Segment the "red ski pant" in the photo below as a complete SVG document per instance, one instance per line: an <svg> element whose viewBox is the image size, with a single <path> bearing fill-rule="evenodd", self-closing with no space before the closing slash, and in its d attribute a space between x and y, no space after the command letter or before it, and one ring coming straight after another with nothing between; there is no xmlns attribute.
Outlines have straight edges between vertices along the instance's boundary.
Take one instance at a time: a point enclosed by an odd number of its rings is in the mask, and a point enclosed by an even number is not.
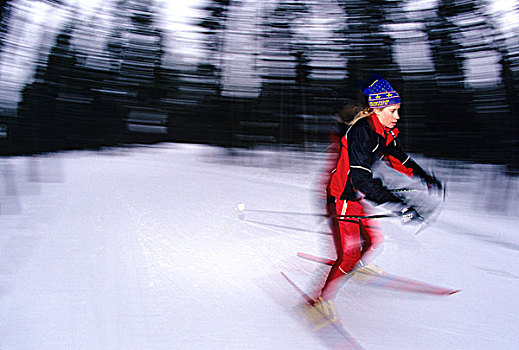
<svg viewBox="0 0 519 350"><path fill-rule="evenodd" d="M326 299L334 299L346 274L353 270L358 262L362 259L364 263L369 263L376 249L382 245L383 241L383 234L378 223L373 219L368 219L346 218L342 219L332 218L330 223L337 255L337 258L327 278L322 290L322 296ZM365 211L362 201L354 202L341 200L337 199L335 206L337 216L345 215L364 216L368 215Z"/></svg>

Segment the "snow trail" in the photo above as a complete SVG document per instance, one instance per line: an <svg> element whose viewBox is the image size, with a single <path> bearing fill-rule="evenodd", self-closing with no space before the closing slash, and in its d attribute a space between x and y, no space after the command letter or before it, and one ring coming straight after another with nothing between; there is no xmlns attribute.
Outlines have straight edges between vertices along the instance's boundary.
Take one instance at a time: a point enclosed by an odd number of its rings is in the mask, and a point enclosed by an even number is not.
<svg viewBox="0 0 519 350"><path fill-rule="evenodd" d="M298 251L334 258L326 221L319 217L295 215L289 213L320 213L316 191L323 155L283 151L239 151L232 158L226 151L207 146L161 144L157 146L57 153L53 155L0 159L0 169L5 175L0 200L0 306L0 349L325 349L324 345L293 318L293 310L302 300L280 275L283 270L308 293L316 291L328 268L296 257ZM519 309L516 294L519 287L519 230L516 198L508 193L517 193L518 182L484 166L437 162L440 176L449 181L449 197L436 223L416 237L394 220L382 221L386 235L384 250L374 263L390 272L444 286L462 289L462 293L442 298L387 291L352 283L343 287L336 302L345 327L365 349L481 349L518 347L515 330L519 324ZM501 197L501 211L486 210L486 203ZM474 186L485 185L484 196L475 201ZM238 202L255 211L237 211ZM507 193L499 186L506 180ZM435 161L424 159L427 165Z"/></svg>

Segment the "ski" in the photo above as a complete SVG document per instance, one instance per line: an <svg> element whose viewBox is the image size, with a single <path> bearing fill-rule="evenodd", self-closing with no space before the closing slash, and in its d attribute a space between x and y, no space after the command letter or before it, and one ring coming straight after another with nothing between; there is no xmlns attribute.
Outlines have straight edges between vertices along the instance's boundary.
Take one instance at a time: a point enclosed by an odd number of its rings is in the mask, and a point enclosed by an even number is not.
<svg viewBox="0 0 519 350"><path fill-rule="evenodd" d="M462 291L449 288L442 287L392 274L375 269L366 267L356 268L352 273L354 277L360 275L359 277L366 283L372 286L402 291L426 294L435 295L441 295L448 296ZM332 266L336 261L334 260L320 257L305 253L299 252L296 254L302 258L308 260Z"/></svg>
<svg viewBox="0 0 519 350"><path fill-rule="evenodd" d="M339 320L332 321L329 317L316 308L313 309L317 310L324 320L327 320L326 325L322 326L317 329L314 329L319 338L329 346L334 349L350 349L361 350L363 348L343 326L341 321ZM281 274L287 281L303 298L309 307L313 308L313 299L307 294L291 279L283 272Z"/></svg>

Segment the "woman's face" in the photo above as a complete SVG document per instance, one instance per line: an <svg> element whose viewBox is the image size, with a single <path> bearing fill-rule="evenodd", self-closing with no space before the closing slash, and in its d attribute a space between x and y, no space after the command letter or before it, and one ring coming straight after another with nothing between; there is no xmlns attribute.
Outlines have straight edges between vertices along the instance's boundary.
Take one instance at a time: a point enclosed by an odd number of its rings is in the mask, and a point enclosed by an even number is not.
<svg viewBox="0 0 519 350"><path fill-rule="evenodd" d="M397 105L392 105L384 108L378 109L374 109L374 112L377 116L382 125L387 128L392 129L396 126L397 122L400 118L398 113L399 107L400 109L400 104L395 104Z"/></svg>

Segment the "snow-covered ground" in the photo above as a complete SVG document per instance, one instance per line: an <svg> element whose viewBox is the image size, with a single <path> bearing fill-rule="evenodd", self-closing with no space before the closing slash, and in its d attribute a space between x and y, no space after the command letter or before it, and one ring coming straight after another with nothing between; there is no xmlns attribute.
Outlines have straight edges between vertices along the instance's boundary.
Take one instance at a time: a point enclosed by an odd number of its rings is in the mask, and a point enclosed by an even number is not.
<svg viewBox="0 0 519 350"><path fill-rule="evenodd" d="M319 349L326 347L295 317L294 308L304 300L279 274L284 271L309 293L315 291L325 276L327 267L296 257L298 251L334 258L331 237L322 218L296 213L320 213L316 191L323 155L282 151L242 151L234 154L207 146L161 144L155 146L61 153L35 157L0 158L0 346L0 350L25 349ZM382 222L386 236L384 249L374 262L386 271L448 287L459 288L462 292L445 298L390 291L348 281L335 300L345 328L365 349L518 349L519 305L519 257L518 180L506 176L499 167L420 159L428 167L436 164L436 174L448 182L448 198L437 221L417 235L390 218ZM246 210L240 213L236 205L244 203Z"/></svg>

